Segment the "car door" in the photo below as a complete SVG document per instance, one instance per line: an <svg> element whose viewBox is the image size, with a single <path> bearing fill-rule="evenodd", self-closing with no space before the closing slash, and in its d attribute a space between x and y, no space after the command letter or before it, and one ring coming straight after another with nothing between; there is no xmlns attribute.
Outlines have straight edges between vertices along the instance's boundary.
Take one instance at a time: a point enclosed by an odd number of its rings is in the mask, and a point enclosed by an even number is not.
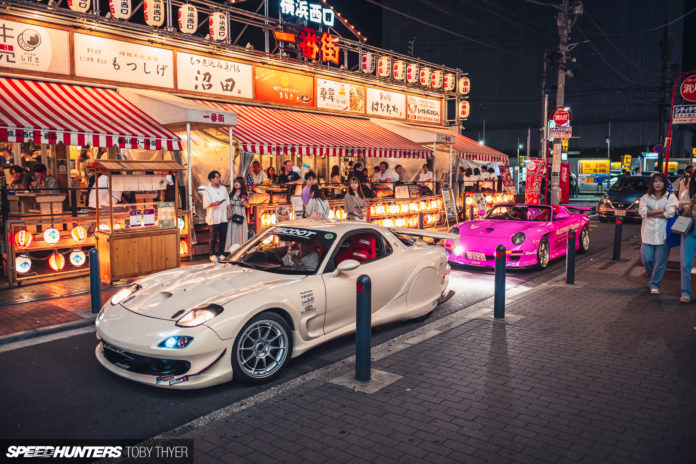
<svg viewBox="0 0 696 464"><path fill-rule="evenodd" d="M569 231L575 227L575 220L565 210L559 210L559 212L554 212L554 221L552 234L554 237L555 247L551 248L552 256L555 257L565 255L567 248L567 240ZM579 229L576 233L580 233Z"/></svg>
<svg viewBox="0 0 696 464"><path fill-rule="evenodd" d="M360 230L345 236L339 246L331 257L322 276L326 292L326 309L324 327L324 333L329 334L350 325L354 325L356 310L356 287L358 276L365 274L371 278L372 300L372 313L374 314L391 301L400 289L403 283L398 270L399 263L393 262L393 249L381 234L374 230ZM376 244L376 256L365 260L356 269L342 273L337 276L332 276L338 257L357 236L363 236L374 237Z"/></svg>

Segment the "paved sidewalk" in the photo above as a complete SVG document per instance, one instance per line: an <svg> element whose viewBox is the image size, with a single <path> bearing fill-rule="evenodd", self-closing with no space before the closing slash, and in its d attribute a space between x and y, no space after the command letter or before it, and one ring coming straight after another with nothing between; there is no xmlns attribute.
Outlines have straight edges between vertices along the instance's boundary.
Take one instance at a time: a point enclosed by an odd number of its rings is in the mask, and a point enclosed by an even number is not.
<svg viewBox="0 0 696 464"><path fill-rule="evenodd" d="M679 304L679 279L666 278L662 296L651 296L639 265L636 241L625 247L622 262L609 261L611 249L577 270L577 285L569 286L558 278L508 300L506 321L493 321L489 314L434 330L426 328L409 339L373 349L373 378L387 378L385 387L371 382L356 389L337 384L336 377L353 375L353 364L343 362L304 381L275 388L167 434L166 438L194 438L195 463L388 463L569 462L592 463L693 463L696 459L696 304ZM360 390L370 386L380 389L371 394ZM486 310L492 307L491 300L478 305Z"/></svg>

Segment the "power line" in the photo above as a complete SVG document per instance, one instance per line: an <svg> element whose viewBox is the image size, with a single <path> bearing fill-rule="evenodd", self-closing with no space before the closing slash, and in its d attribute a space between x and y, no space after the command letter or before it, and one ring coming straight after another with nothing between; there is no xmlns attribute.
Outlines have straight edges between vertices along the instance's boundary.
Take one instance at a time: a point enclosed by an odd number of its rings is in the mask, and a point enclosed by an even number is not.
<svg viewBox="0 0 696 464"><path fill-rule="evenodd" d="M625 76L612 65L601 53L594 45L582 29L579 26L577 29L583 36L588 42L590 46L598 56L605 64L611 70L619 77L630 84L638 86L638 83Z"/></svg>
<svg viewBox="0 0 696 464"><path fill-rule="evenodd" d="M500 18L526 30L529 30L543 37L549 38L549 35L544 33L540 33L539 30L546 31L546 28L522 16L503 9L494 5L489 0L479 0L493 7L498 11L493 11L482 6L470 0L460 0L460 2L466 2L476 7L492 14ZM505 11L512 15L517 19L510 19L501 13ZM533 27L524 27L519 21L524 21Z"/></svg>
<svg viewBox="0 0 696 464"><path fill-rule="evenodd" d="M662 25L658 26L645 30L637 32L626 33L614 34L608 34L609 36L614 37L622 37L645 34L661 30L663 28L671 25L682 20L692 13L696 12L696 8L694 8L689 11L683 15L668 22Z"/></svg>

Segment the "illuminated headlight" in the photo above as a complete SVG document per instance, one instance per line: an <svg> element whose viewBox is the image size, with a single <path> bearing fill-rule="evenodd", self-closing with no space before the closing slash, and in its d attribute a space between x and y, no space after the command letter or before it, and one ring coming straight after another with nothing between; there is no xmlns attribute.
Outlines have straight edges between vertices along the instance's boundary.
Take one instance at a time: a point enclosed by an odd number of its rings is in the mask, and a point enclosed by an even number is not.
<svg viewBox="0 0 696 464"><path fill-rule="evenodd" d="M638 207L640 202L640 199L639 199L635 201L630 205L629 209L633 209Z"/></svg>
<svg viewBox="0 0 696 464"><path fill-rule="evenodd" d="M454 254L457 256L462 256L464 253L464 247L461 245L457 245L454 249Z"/></svg>
<svg viewBox="0 0 696 464"><path fill-rule="evenodd" d="M187 313L176 322L176 325L182 327L195 327L204 324L218 315L223 311L222 306L211 304L202 307L193 309Z"/></svg>
<svg viewBox="0 0 696 464"><path fill-rule="evenodd" d="M612 205L611 200L610 202L609 198L602 198L601 200L601 204L603 205L610 206Z"/></svg>
<svg viewBox="0 0 696 464"><path fill-rule="evenodd" d="M141 286L137 284L134 284L130 286L120 290L115 294L114 294L110 300L111 305L117 305L123 302L128 299L131 295L141 288Z"/></svg>
<svg viewBox="0 0 696 464"><path fill-rule="evenodd" d="M158 347L162 348L173 349L179 349L184 348L190 344L194 337L184 336L172 336L165 339L158 344Z"/></svg>
<svg viewBox="0 0 696 464"><path fill-rule="evenodd" d="M526 239L526 235L522 232L518 232L512 236L512 243L516 245L520 245L523 244Z"/></svg>
<svg viewBox="0 0 696 464"><path fill-rule="evenodd" d="M99 313L96 319L95 324L97 326L100 324L104 316L104 309L102 309Z"/></svg>

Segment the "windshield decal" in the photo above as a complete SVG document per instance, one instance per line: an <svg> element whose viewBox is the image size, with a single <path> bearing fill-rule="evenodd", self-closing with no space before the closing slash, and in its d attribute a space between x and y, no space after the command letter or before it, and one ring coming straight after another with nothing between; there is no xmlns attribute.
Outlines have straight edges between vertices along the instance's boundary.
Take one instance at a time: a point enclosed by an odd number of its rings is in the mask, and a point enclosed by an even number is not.
<svg viewBox="0 0 696 464"><path fill-rule="evenodd" d="M282 227L274 230L275 233L278 234L290 235L298 237L306 238L310 238L316 234L316 232L302 229L299 229Z"/></svg>

